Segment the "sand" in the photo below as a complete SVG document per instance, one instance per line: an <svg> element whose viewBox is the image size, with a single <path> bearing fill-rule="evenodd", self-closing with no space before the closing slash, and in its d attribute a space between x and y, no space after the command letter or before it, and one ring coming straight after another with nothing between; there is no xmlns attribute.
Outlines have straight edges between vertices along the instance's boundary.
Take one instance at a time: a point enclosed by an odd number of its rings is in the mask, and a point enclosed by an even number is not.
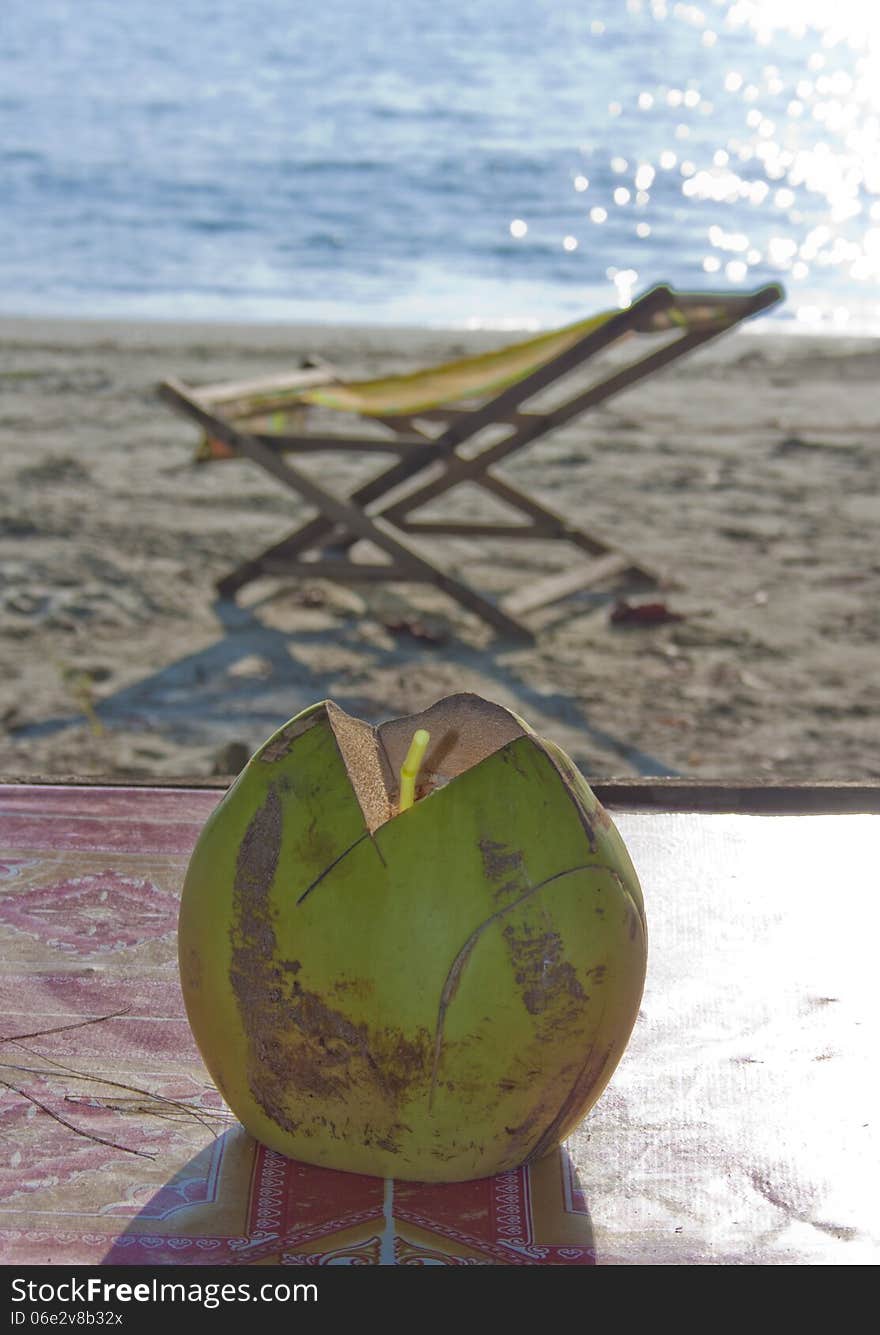
<svg viewBox="0 0 880 1335"><path fill-rule="evenodd" d="M649 593L614 586L568 599L531 618L539 636L534 647L504 642L446 597L422 586L344 588L321 581L261 580L232 603L218 600L214 582L237 562L285 533L309 511L291 494L245 460L199 468L192 462L197 430L157 399L156 384L170 374L198 383L281 372L314 352L361 373L406 369L506 340L498 333L101 323L7 319L0 323L0 777L196 778L231 774L274 729L307 704L326 697L372 722L419 709L451 691L472 690L511 706L569 751L590 778L664 774L737 782L870 780L880 778L880 554L879 341L743 332L728 335L520 454L506 469L513 481L666 575L667 584ZM457 540L427 547L449 567L496 594L579 559L569 547L507 540L497 543ZM363 471L348 455L310 461L324 481L344 492ZM634 626L611 617L620 599L661 602L670 619ZM481 492L459 493L463 511L479 512Z"/></svg>

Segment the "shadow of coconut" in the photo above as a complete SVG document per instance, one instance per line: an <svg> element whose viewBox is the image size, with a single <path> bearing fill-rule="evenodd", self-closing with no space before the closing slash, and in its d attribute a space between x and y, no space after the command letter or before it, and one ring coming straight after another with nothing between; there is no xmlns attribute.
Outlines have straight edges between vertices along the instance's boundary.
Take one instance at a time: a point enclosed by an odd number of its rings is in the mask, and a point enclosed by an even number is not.
<svg viewBox="0 0 880 1335"><path fill-rule="evenodd" d="M400 1182L313 1167L287 1158L255 1143L239 1126L224 1132L143 1201L101 1259L101 1265L198 1266L275 1265L307 1267L341 1265L595 1265L592 1224L586 1198L570 1156L562 1147L537 1164L473 1182L446 1184Z"/></svg>

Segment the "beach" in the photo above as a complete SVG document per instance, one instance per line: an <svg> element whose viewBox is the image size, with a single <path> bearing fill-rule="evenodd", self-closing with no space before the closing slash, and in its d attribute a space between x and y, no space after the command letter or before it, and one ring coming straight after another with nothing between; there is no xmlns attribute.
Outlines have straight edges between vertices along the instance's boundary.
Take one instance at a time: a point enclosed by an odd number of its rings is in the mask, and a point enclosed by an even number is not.
<svg viewBox="0 0 880 1335"><path fill-rule="evenodd" d="M201 779L231 777L251 751L298 710L323 697L372 722L418 710L450 692L473 691L509 706L570 753L590 779L662 774L740 782L858 781L880 779L880 562L875 541L880 510L880 452L877 447L880 340L742 331L729 334L519 453L501 475L664 575L663 584L644 593L613 587L577 595L533 615L534 646L505 642L440 592L420 585L342 585L265 578L242 591L236 603L218 599L214 583L234 565L284 535L311 512L292 494L244 459L204 466L193 461L198 431L158 398L157 384L171 375L196 384L282 373L314 353L358 375L406 370L502 343L511 335L440 330L9 319L0 323L0 778ZM583 558L567 545L505 541L437 540L424 546L435 559L494 596ZM302 463L342 495L364 476L364 461L336 453ZM485 493L461 490L461 514L481 515ZM655 605L644 621L620 619L621 602Z"/></svg>

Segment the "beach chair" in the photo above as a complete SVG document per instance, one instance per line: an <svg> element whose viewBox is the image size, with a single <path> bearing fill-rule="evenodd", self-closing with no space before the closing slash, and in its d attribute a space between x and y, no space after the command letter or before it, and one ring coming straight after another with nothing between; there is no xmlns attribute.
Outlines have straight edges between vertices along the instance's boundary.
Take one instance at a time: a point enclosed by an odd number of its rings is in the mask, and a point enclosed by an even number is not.
<svg viewBox="0 0 880 1335"><path fill-rule="evenodd" d="M203 429L198 456L205 463L244 456L308 502L318 512L294 532L231 570L216 585L221 596L232 598L244 585L265 574L312 580L416 582L432 583L505 636L531 642L533 634L523 617L577 591L599 587L622 576L657 583L658 576L638 560L547 507L494 470L501 461L783 298L776 284L743 294L678 292L662 284L644 293L626 309L607 312L494 351L411 373L370 380L350 380L328 363L313 361L293 373L254 380L194 387L172 377L160 384L161 397ZM581 560L499 599L490 598L425 554L416 543L427 537L562 541L578 550ZM398 455L398 459L345 496L334 493L289 460L298 454L337 450ZM414 512L465 483L477 485L520 516L515 522L417 518ZM548 408L526 410L528 402L573 374L623 339L650 336L637 359L612 366L601 379ZM348 429L334 434L308 428L315 409L334 410ZM383 559L362 559L364 539Z"/></svg>

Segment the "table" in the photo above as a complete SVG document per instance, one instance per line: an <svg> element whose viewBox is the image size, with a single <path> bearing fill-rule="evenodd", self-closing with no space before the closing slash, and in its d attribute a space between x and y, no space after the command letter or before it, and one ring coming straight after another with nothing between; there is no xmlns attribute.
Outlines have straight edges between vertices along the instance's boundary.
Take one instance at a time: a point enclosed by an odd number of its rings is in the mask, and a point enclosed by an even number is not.
<svg viewBox="0 0 880 1335"><path fill-rule="evenodd" d="M654 782L651 801L641 808L615 789L610 810L630 850L644 888L650 935L649 977L634 1035L607 1091L565 1146L536 1165L479 1182L447 1186L412 1185L306 1167L256 1145L223 1107L191 1040L177 981L176 917L183 872L203 822L222 794L215 789L0 784L0 1261L6 1264L142 1265L343 1264L869 1264L878 1260L875 957L880 911L880 809L829 811L805 788L804 811L688 810L686 793Z"/></svg>

